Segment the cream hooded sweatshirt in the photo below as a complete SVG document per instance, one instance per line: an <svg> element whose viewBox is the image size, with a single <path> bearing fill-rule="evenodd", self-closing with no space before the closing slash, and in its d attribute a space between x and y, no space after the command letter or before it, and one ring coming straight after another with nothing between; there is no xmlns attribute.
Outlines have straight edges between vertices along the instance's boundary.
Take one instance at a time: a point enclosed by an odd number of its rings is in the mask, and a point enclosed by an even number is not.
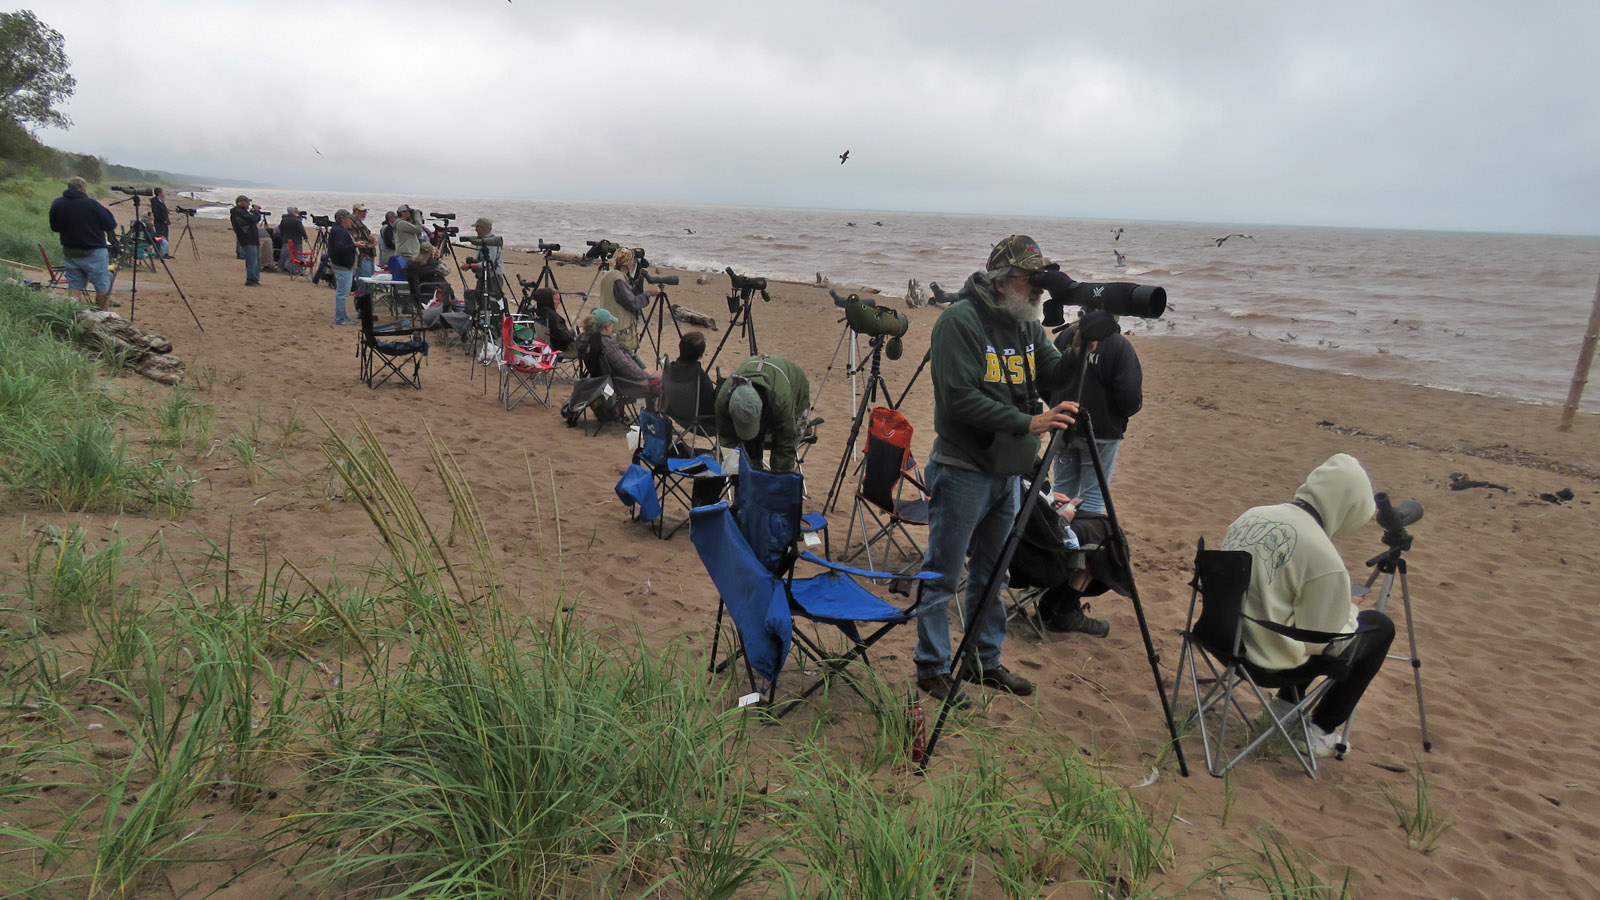
<svg viewBox="0 0 1600 900"><path fill-rule="evenodd" d="M1331 538L1352 533L1374 516L1375 506L1371 481L1356 458L1343 453L1334 455L1310 473L1293 497L1311 504L1323 518L1321 528L1313 516L1292 503L1251 508L1234 521L1225 535L1222 550L1246 550L1253 555L1251 578L1244 605L1246 615L1289 626L1325 632L1351 633L1356 630L1358 609L1351 599L1351 579ZM1244 631L1247 657L1255 664L1271 670L1295 668L1328 646L1294 641L1246 620Z"/></svg>

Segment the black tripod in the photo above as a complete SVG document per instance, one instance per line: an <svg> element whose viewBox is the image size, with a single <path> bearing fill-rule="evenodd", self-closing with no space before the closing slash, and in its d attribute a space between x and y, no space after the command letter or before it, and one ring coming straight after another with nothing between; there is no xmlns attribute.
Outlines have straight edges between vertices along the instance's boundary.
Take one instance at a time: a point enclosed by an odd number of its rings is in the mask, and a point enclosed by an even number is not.
<svg viewBox="0 0 1600 900"><path fill-rule="evenodd" d="M709 372L736 326L748 340L749 356L759 355L753 317L753 299L758 294L765 303L771 301L766 278L742 276L729 267L724 270L731 280L730 294L727 299L731 319L728 328L709 359L705 362L705 367Z"/></svg>
<svg viewBox="0 0 1600 900"><path fill-rule="evenodd" d="M530 297L531 293L543 288L549 288L554 294L562 315L571 330L576 331L576 323L568 312L551 265L551 255L561 249L558 243L546 243L540 238L537 243L537 252L543 255L543 265L537 277L531 286L518 275L518 280L523 289L524 297Z"/></svg>
<svg viewBox="0 0 1600 900"><path fill-rule="evenodd" d="M175 255L185 238L189 239L195 261L200 259L197 241L193 235L190 223L194 214L194 210L188 210L178 207L178 211L183 217L183 226L178 238L174 241L170 252Z"/></svg>
<svg viewBox="0 0 1600 900"><path fill-rule="evenodd" d="M665 287L676 286L679 282L678 275L654 276L641 267L640 274L643 281L657 286L658 290L650 306L642 315L641 320L643 337L651 341L655 360L660 361L666 354L662 345L665 322L670 319L678 336L682 338L682 331L675 316L669 312L673 309ZM651 332L650 323L653 318L655 324L654 333Z"/></svg>
<svg viewBox="0 0 1600 900"><path fill-rule="evenodd" d="M128 193L134 204L135 214L130 230L132 245L131 255L134 261L132 279L130 287L129 322L134 320L137 293L139 249L142 243L153 249L157 248L155 237L148 230L140 215L140 197L150 195L149 189L142 189L143 195L134 189L112 188L121 192ZM195 312L172 274L164 256L159 253L155 253L167 275L195 322L199 330L204 330ZM155 264L152 260L152 271Z"/></svg>
<svg viewBox="0 0 1600 900"><path fill-rule="evenodd" d="M867 361L862 365L868 368L868 375L853 417L847 441L825 502L821 511L828 513L832 511L843 488L848 470L866 413L871 407L881 386L886 403L891 392L881 373L881 362L884 340L883 336L872 336L869 341L870 350ZM898 408L896 403L890 408Z"/></svg>
<svg viewBox="0 0 1600 900"><path fill-rule="evenodd" d="M1382 583L1372 608L1385 614L1397 575L1400 583L1410 652L1409 661L1413 673L1422 743L1424 752L1431 752L1431 740L1428 732L1421 675L1421 660L1418 652L1412 608L1407 576L1407 563L1402 554L1412 547L1412 538L1403 526L1396 528L1386 527L1383 541L1389 549L1366 561L1365 565L1372 570L1365 583L1368 590L1382 577ZM1347 752L1354 723L1354 712L1347 722L1336 749L1341 757ZM1385 494L1379 494L1378 522L1383 525L1393 511ZM1415 507L1415 519L1421 517L1421 506ZM1391 654L1386 658L1399 660L1408 658ZM1410 504L1402 504L1402 511Z"/></svg>
<svg viewBox="0 0 1600 900"><path fill-rule="evenodd" d="M1128 586L1167 727L1168 734L1183 776L1188 777L1188 770L1162 678L1159 662L1132 573L1128 543L1116 514L1105 471L1095 442L1092 421L1082 407L1071 429L1053 431L1045 452L1032 474L1032 486L1048 482L1054 460L1062 443L1080 434L1086 439L1110 525L1107 550L1115 554L1115 563L1128 572ZM1039 489L1025 490L1017 517L990 575L986 589L969 621L976 624L992 604L998 603L1006 574L1022 536L1024 526L1040 498ZM952 685L928 738L926 755L919 767L919 774L926 772L952 704L959 702L969 663L969 653L978 629L974 626L966 631L956 651L951 673ZM1086 347L1080 354L1079 401L1087 373L1089 352Z"/></svg>

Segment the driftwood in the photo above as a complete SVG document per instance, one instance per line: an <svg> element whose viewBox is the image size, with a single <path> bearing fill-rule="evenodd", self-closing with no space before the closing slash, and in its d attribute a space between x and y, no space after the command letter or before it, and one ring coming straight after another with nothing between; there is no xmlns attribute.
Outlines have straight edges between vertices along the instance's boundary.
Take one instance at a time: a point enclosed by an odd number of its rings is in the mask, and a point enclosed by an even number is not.
<svg viewBox="0 0 1600 900"><path fill-rule="evenodd" d="M908 281L905 299L908 308L920 308L926 305L926 301L921 292L920 285L917 279L911 277Z"/></svg>
<svg viewBox="0 0 1600 900"><path fill-rule="evenodd" d="M674 319L681 322L714 331L719 330L714 316L701 313L677 304L672 304L671 309Z"/></svg>
<svg viewBox="0 0 1600 900"><path fill-rule="evenodd" d="M127 368L143 376L163 384L174 385L182 381L185 368L183 361L172 353L173 347L170 340L160 335L138 329L115 312L96 309L85 309L78 314L78 319L86 328L86 340L97 350L122 355L127 361Z"/></svg>

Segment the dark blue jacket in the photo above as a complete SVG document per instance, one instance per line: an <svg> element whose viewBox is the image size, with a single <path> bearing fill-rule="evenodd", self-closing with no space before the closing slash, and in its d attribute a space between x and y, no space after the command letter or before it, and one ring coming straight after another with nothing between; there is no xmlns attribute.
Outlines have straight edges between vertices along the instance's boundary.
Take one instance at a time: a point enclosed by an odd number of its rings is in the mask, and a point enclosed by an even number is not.
<svg viewBox="0 0 1600 900"><path fill-rule="evenodd" d="M328 246L329 261L332 265L341 269L349 269L354 267L356 260L356 248L353 237L343 225L336 224L330 231Z"/></svg>
<svg viewBox="0 0 1600 900"><path fill-rule="evenodd" d="M115 232L117 224L111 211L82 191L68 189L52 203L49 212L50 229L59 234L61 243L64 248L92 250L107 247L106 234Z"/></svg>
<svg viewBox="0 0 1600 900"><path fill-rule="evenodd" d="M1142 409L1142 368L1133 347L1123 334L1119 333L1100 341L1096 350L1090 356L1080 404L1089 414L1097 441L1123 439L1130 418ZM1057 346L1069 347L1073 329L1067 329L1057 337ZM1050 398L1052 404L1075 399L1070 392L1060 392Z"/></svg>

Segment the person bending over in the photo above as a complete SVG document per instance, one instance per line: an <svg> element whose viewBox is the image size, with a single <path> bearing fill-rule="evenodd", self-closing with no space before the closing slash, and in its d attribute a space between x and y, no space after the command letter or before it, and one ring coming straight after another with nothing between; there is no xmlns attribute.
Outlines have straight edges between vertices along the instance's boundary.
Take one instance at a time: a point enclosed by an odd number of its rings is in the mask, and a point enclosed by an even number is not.
<svg viewBox="0 0 1600 900"><path fill-rule="evenodd" d="M88 288L92 285L95 292L94 305L103 310L109 310L112 304L110 297L112 283L108 237L115 234L117 224L110 209L86 194L86 180L80 177L72 177L67 181L64 193L52 202L48 215L51 230L59 235L68 289L81 292L87 303Z"/></svg>
<svg viewBox="0 0 1600 900"><path fill-rule="evenodd" d="M637 265L633 252L626 248L620 248L613 255L610 268L600 277L597 302L619 320L616 331L618 341L632 351L637 351L641 340L640 313L648 307L655 289L652 285L643 291L635 291L633 284Z"/></svg>
<svg viewBox="0 0 1600 900"><path fill-rule="evenodd" d="M810 409L809 381L803 370L791 361L778 356L763 355L752 357L741 363L723 383L714 401L714 416L718 442L728 454L742 446L751 464L761 468L765 453L771 452L766 468L775 473L788 473L796 470L799 444Z"/></svg>
<svg viewBox="0 0 1600 900"><path fill-rule="evenodd" d="M945 699L955 690L947 607L967 566L966 624L974 634L974 657L964 671L972 682L1025 696L1034 693L1034 684L1004 666L1001 653L1007 625L1004 604L993 602L979 615L978 606L1019 509L1021 475L1032 471L1040 448L1039 436L1071 426L1077 406L1068 401L1046 409L1035 402L1044 393L1073 386L1081 345L1064 356L1050 341L1042 325L1042 290L1030 284L1030 275L1048 264L1032 238L1014 234L994 246L983 271L975 272L934 325L930 339L934 397L934 441L925 473L930 496L928 541L923 568L941 575L924 586L918 610L918 640L914 655L918 687L936 699Z"/></svg>
<svg viewBox="0 0 1600 900"><path fill-rule="evenodd" d="M1349 664L1348 672L1337 680L1310 714L1310 751L1320 757L1333 756L1339 740L1336 730L1345 723L1383 663L1395 634L1394 624L1382 611L1358 609L1351 596L1351 580L1332 538L1352 534L1374 517L1375 505L1371 481L1356 458L1340 452L1313 470L1288 503L1250 508L1229 525L1221 549L1242 550L1252 554L1251 578L1244 602L1244 641L1247 659L1260 668L1277 672L1306 673L1303 680L1282 690L1272 703L1282 710L1299 701L1326 661L1320 657L1335 657ZM1268 630L1250 618L1308 630L1352 636L1325 644L1306 643Z"/></svg>
<svg viewBox="0 0 1600 900"><path fill-rule="evenodd" d="M716 425L715 412L717 389L700 364L707 346L704 334L698 331L689 331L680 337L678 358L663 368L663 389L668 413L682 425L698 433L709 436L715 433Z"/></svg>

